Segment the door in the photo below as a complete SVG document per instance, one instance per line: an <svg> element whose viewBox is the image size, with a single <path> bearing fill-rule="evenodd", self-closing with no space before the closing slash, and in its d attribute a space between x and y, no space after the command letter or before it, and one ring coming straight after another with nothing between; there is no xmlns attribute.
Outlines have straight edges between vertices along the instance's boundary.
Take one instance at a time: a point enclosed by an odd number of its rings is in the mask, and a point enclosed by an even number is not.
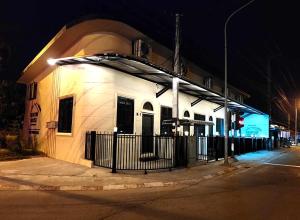
<svg viewBox="0 0 300 220"><path fill-rule="evenodd" d="M201 125L203 124L199 125L194 125L194 136L196 137L197 143L197 147L198 159L205 158L207 155L207 140L205 136L205 125ZM195 120L198 120L205 121L205 115L197 114L195 114L194 117Z"/></svg>
<svg viewBox="0 0 300 220"><path fill-rule="evenodd" d="M149 114L143 114L142 117L142 153L146 153L153 152L153 125L154 119L153 115Z"/></svg>
<svg viewBox="0 0 300 220"><path fill-rule="evenodd" d="M201 136L205 136L205 125L194 125L194 136L198 136L197 137ZM198 120L205 121L205 115L197 114L195 114L194 117L195 120Z"/></svg>

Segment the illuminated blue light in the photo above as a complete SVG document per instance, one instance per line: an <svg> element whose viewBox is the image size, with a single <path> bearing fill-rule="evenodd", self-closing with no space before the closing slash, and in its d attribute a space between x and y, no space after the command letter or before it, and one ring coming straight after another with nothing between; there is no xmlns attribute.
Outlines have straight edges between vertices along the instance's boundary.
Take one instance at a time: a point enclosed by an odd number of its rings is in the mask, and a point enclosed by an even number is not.
<svg viewBox="0 0 300 220"><path fill-rule="evenodd" d="M245 115L241 117L244 117L244 126L245 127L241 128L241 135L247 137L263 137L268 138L269 136L269 116L267 115L252 114L250 115Z"/></svg>

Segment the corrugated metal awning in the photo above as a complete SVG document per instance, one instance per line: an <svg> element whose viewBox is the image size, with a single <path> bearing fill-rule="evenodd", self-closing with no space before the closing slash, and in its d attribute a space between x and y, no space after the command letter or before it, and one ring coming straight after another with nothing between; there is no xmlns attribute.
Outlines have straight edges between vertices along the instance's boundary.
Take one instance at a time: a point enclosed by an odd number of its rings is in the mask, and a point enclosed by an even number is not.
<svg viewBox="0 0 300 220"><path fill-rule="evenodd" d="M172 88L172 80L175 75L174 73L170 71L153 64L143 59L141 59L131 56L127 56L116 54L96 54L98 55L79 57L70 57L55 59L51 59L52 64L61 65L66 65L79 64L83 63L109 67L146 80L165 86L167 88ZM224 105L225 99L223 95L209 89L203 87L183 77L179 79L179 91L196 97L195 103L199 103L196 101L205 100L220 105L219 110ZM249 106L231 99L228 99L228 108L234 111L236 111L259 114L266 114L258 110Z"/></svg>

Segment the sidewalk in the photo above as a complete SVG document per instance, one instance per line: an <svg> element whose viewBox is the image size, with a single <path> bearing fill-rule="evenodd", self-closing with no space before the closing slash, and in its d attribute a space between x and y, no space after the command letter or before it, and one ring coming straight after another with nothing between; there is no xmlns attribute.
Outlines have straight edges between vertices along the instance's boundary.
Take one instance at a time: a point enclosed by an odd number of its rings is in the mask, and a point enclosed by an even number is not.
<svg viewBox="0 0 300 220"><path fill-rule="evenodd" d="M157 171L153 172L149 171L146 175L141 171L122 172L120 171L116 174L112 174L110 169L102 168L98 167L94 168L89 168L79 165L66 162L45 157L39 157L15 161L0 162L0 190L114 190L138 188L159 187L180 185L189 184L193 184L233 172L237 170L251 168L268 161L272 158L280 157L288 149L284 149L276 151L261 151L247 154L237 157L238 162L234 162L230 159L231 167L222 166L223 161L211 162L207 164L199 165L191 168L175 169L171 171Z"/></svg>

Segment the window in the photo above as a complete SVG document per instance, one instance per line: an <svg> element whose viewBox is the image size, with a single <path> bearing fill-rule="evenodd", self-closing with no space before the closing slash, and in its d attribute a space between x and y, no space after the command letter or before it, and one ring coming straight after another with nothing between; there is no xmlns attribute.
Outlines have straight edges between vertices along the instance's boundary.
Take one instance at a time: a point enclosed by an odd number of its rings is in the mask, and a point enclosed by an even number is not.
<svg viewBox="0 0 300 220"><path fill-rule="evenodd" d="M217 131L219 135L222 136L224 135L224 119L218 118L216 120L216 133Z"/></svg>
<svg viewBox="0 0 300 220"><path fill-rule="evenodd" d="M205 77L204 80L204 86L209 89L213 88L212 87L212 77Z"/></svg>
<svg viewBox="0 0 300 220"><path fill-rule="evenodd" d="M190 116L189 112L187 111L184 112L184 117L189 118Z"/></svg>
<svg viewBox="0 0 300 220"><path fill-rule="evenodd" d="M37 93L37 84L35 81L33 84L32 82L29 86L29 91L28 89L29 93L28 98L30 100L36 99Z"/></svg>
<svg viewBox="0 0 300 220"><path fill-rule="evenodd" d="M118 97L117 102L117 122L118 132L120 133L131 134L133 133L134 115L134 100L122 97Z"/></svg>
<svg viewBox="0 0 300 220"><path fill-rule="evenodd" d="M194 135L197 136L205 136L205 125L202 124L198 125L200 124L195 124L194 127ZM205 115L198 114L194 114L194 119L196 120L205 121Z"/></svg>
<svg viewBox="0 0 300 220"><path fill-rule="evenodd" d="M64 98L59 100L59 107L58 126L58 132L63 133L71 133L72 131L72 124L73 106L73 97L67 97L69 98Z"/></svg>
<svg viewBox="0 0 300 220"><path fill-rule="evenodd" d="M236 96L236 100L241 103L243 103L243 96L241 94L237 94Z"/></svg>
<svg viewBox="0 0 300 220"><path fill-rule="evenodd" d="M163 125L162 121L163 122L165 120L171 120L172 118L172 108L166 107L161 107L161 123L160 131L161 135L172 135L172 124Z"/></svg>
<svg viewBox="0 0 300 220"><path fill-rule="evenodd" d="M153 107L151 103L150 102L146 102L143 106L143 108L144 110L153 111Z"/></svg>
<svg viewBox="0 0 300 220"><path fill-rule="evenodd" d="M228 97L235 99L235 93L231 90L229 88L228 93Z"/></svg>
<svg viewBox="0 0 300 220"><path fill-rule="evenodd" d="M213 136L213 125L209 125L209 134L207 135L212 136ZM213 119L211 115L209 118L209 122L210 120L212 123Z"/></svg>

